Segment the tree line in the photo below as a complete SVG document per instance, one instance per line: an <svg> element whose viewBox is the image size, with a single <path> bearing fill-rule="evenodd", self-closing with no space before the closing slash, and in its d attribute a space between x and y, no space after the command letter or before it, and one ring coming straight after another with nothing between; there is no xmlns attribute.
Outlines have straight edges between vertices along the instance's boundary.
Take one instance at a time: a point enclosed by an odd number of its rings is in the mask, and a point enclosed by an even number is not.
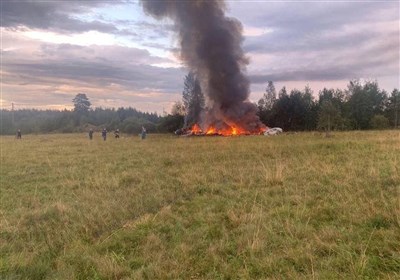
<svg viewBox="0 0 400 280"><path fill-rule="evenodd" d="M289 94L284 86L277 94L273 81L269 81L264 95L258 102L259 114L261 120L268 126L276 126L281 127L285 130L294 130L298 131L305 130L350 130L398 128L400 120L400 94L398 89L394 89L390 94L384 90L380 89L377 81L367 81L363 84L358 80L354 80L349 82L347 89L343 90L339 89L329 89L325 88L318 93L318 97L315 99L312 91L307 85L303 90L292 89Z"/></svg>
<svg viewBox="0 0 400 280"><path fill-rule="evenodd" d="M287 131L300 131L323 130L328 132L332 130L353 130L398 128L400 120L400 96L399 89L394 89L390 94L379 88L378 81L367 81L363 84L358 80L351 80L345 90L323 88L316 97L310 86L306 86L303 90L294 89L288 92L285 86L277 92L273 82L269 81L263 96L257 103L259 117L263 123L270 127L280 127ZM196 75L190 72L185 78L184 88L181 101L175 103L170 116L170 126L176 128L192 125L199 122L204 106L204 96L201 91Z"/></svg>
<svg viewBox="0 0 400 280"><path fill-rule="evenodd" d="M122 133L139 133L144 125L149 132L168 132L160 126L162 123L162 117L155 113L142 112L131 107L125 108L91 108L91 104L86 94L81 93L76 95L73 100L74 110L47 110L25 109L13 111L11 110L1 110L0 134L15 134L18 128L24 133L44 133L57 132L61 133L86 132L90 129L98 130L99 131L104 128L111 130L119 129Z"/></svg>
<svg viewBox="0 0 400 280"><path fill-rule="evenodd" d="M272 81L268 82L264 95L257 103L259 117L263 123L270 127L280 127L287 131L323 130L327 131L336 130L375 129L398 128L400 121L400 91L396 89L389 93L379 88L378 81L368 81L364 83L355 80L349 82L347 89L322 89L316 98L310 87L306 86L303 90L292 89L289 93L285 86L277 92ZM24 133L44 133L57 132L62 133L85 132L91 129L100 130L104 128L111 130L119 129L122 133L139 133L144 125L149 133L155 133L173 132L181 127L190 127L201 120L201 115L205 108L205 98L202 92L199 81L194 73L190 73L184 77L184 88L182 94L182 101L178 101L173 105L171 113L163 116L153 113L142 112L133 108L92 108L89 98L83 93L77 94L73 100L74 110L38 110L34 109L10 110L1 110L0 129L0 134L15 134L18 128Z"/></svg>

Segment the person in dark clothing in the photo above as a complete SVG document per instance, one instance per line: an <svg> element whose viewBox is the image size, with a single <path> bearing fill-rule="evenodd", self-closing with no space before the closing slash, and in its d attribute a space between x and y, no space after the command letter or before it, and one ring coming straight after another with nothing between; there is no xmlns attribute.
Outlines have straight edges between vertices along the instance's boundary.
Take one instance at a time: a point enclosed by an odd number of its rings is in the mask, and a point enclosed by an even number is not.
<svg viewBox="0 0 400 280"><path fill-rule="evenodd" d="M119 138L120 138L119 131L119 129L116 129L114 133L116 139Z"/></svg>
<svg viewBox="0 0 400 280"><path fill-rule="evenodd" d="M141 138L143 141L146 137L147 132L145 127L143 125L142 127Z"/></svg>
<svg viewBox="0 0 400 280"><path fill-rule="evenodd" d="M21 131L19 128L17 131L16 138L18 139L22 139L22 136Z"/></svg>
<svg viewBox="0 0 400 280"><path fill-rule="evenodd" d="M89 139L92 140L93 138L93 132L94 134L93 129L90 129L89 132Z"/></svg>
<svg viewBox="0 0 400 280"><path fill-rule="evenodd" d="M104 141L106 141L107 131L105 127L102 131L102 136Z"/></svg>

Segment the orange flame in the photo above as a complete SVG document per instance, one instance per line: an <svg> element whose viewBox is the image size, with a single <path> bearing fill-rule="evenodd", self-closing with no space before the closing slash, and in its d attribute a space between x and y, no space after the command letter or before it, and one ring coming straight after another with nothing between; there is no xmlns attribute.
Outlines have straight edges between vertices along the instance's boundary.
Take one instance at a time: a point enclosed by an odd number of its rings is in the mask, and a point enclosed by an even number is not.
<svg viewBox="0 0 400 280"><path fill-rule="evenodd" d="M238 132L237 128L233 127L232 128L232 132L231 130L232 135L238 135Z"/></svg>
<svg viewBox="0 0 400 280"><path fill-rule="evenodd" d="M192 135L213 135L228 136L249 135L253 135L262 134L265 130L267 128L261 128L257 131L248 131L235 126L230 126L226 128L222 129L218 129L213 126L212 125L205 130L203 131L198 124L194 124L196 125L193 125L190 131Z"/></svg>
<svg viewBox="0 0 400 280"><path fill-rule="evenodd" d="M207 135L217 134L215 133L217 132L216 129L212 126L208 128L206 132Z"/></svg>
<svg viewBox="0 0 400 280"><path fill-rule="evenodd" d="M199 125L198 124L194 124L192 128L191 129L192 134L201 134L202 132L202 131Z"/></svg>

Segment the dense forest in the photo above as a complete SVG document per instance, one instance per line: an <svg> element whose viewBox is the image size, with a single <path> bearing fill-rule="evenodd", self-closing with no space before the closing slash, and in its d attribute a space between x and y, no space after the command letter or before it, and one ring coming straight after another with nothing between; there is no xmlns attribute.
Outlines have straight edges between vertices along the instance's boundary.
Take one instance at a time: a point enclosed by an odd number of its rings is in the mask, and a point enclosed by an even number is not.
<svg viewBox="0 0 400 280"><path fill-rule="evenodd" d="M1 110L1 123L0 130L1 134L14 134L18 128L24 133L44 133L57 132L66 133L87 131L91 128L99 131L103 128L110 130L119 129L123 132L128 133L139 133L143 124L149 132L156 132L158 126L163 119L155 113L144 113L132 108L105 109L101 108L96 108L83 113L66 110L61 111L53 110L41 110L29 109L17 110L13 112L9 110Z"/></svg>
<svg viewBox="0 0 400 280"><path fill-rule="evenodd" d="M369 81L362 83L357 80L349 82L346 90L336 89L324 89L319 92L316 99L311 89L307 86L301 91L293 88L289 94L284 86L277 95L273 82L269 82L264 95L258 102L259 116L264 123L270 126L276 126L281 127L285 130L346 130L375 129L398 128L400 115L400 94L398 89L394 89L390 94L379 88L378 82L374 81Z"/></svg>
<svg viewBox="0 0 400 280"><path fill-rule="evenodd" d="M273 83L269 81L264 95L257 103L260 119L269 127L280 127L287 131L324 130L324 131L337 130L379 129L398 128L400 120L400 91L396 89L389 93L381 89L376 81L369 81L362 83L357 80L349 82L346 90L336 89L323 89L316 96L307 85L303 90L294 89L289 92L284 87L277 92ZM1 110L0 134L15 134L18 128L24 133L50 133L55 132L66 133L87 131L91 128L98 131L105 127L109 130L119 129L124 133L139 133L143 125L150 132L172 132L186 125L190 126L198 117L199 113L204 107L204 98L199 87L197 79L190 72L185 78L185 86L182 96L182 100L175 103L170 114L162 116L155 113L141 112L133 108L92 108L88 97L84 93L77 94L73 100L74 110L68 111L26 109L20 110Z"/></svg>

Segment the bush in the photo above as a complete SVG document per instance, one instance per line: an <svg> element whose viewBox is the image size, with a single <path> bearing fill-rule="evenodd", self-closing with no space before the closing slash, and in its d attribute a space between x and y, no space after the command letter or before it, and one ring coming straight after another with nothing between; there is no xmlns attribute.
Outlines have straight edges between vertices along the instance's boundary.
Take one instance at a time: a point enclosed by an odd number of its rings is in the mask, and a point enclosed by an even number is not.
<svg viewBox="0 0 400 280"><path fill-rule="evenodd" d="M124 120L121 125L121 131L125 133L134 134L140 133L143 125L146 128L147 132L152 133L156 132L156 125L153 123L149 121L143 119L135 118L137 117L132 117Z"/></svg>
<svg viewBox="0 0 400 280"><path fill-rule="evenodd" d="M382 115L375 115L371 118L370 125L372 129L387 129L389 126L389 119Z"/></svg>
<svg viewBox="0 0 400 280"><path fill-rule="evenodd" d="M163 118L161 122L158 127L158 131L161 132L173 132L180 128L182 128L184 124L184 117L180 115L168 115L164 117Z"/></svg>

